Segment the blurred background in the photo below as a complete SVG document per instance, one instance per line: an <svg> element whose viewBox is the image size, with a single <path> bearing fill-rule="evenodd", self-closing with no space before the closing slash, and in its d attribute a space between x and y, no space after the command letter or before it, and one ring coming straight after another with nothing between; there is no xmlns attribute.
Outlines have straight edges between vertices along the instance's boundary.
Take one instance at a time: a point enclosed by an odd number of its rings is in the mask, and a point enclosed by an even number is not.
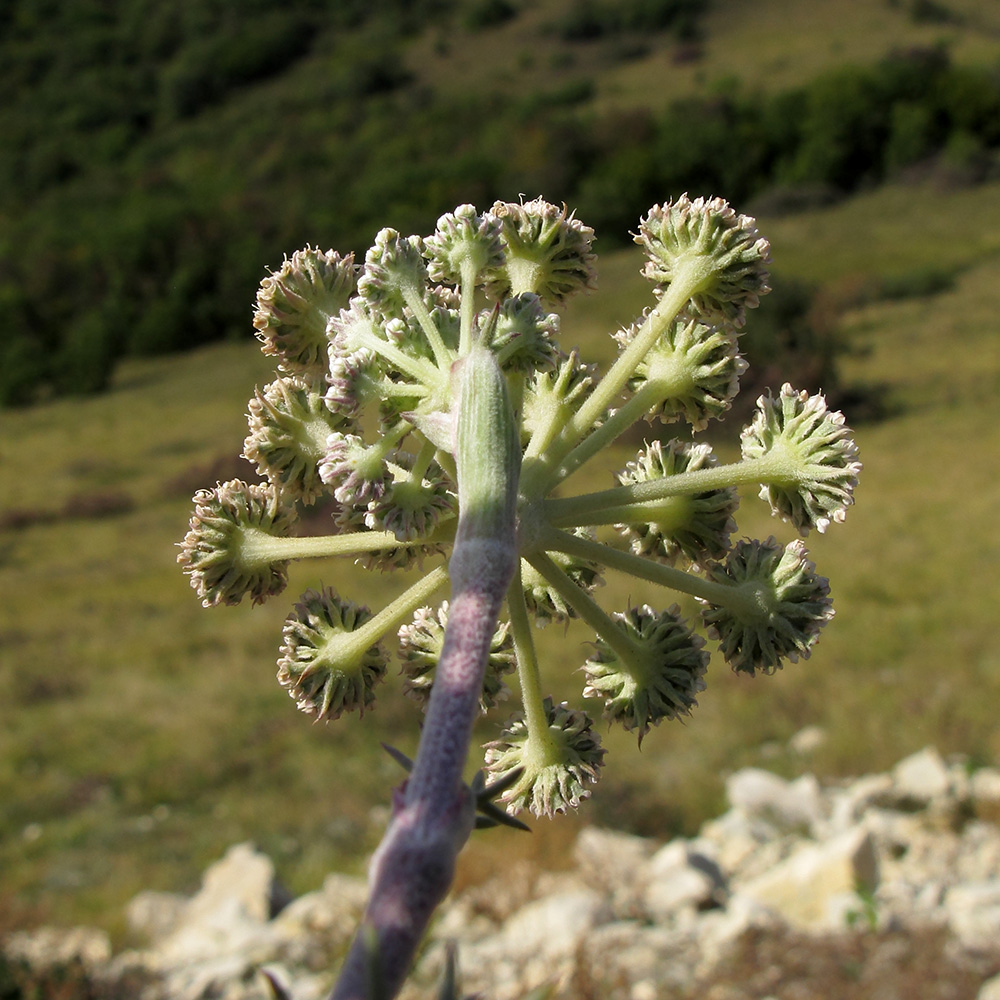
<svg viewBox="0 0 1000 1000"><path fill-rule="evenodd" d="M384 824L390 787L402 775L378 746L384 739L412 753L420 715L391 676L372 715L311 726L273 679L282 621L300 590L329 582L354 600L380 606L404 585L342 564L294 565L288 592L263 606L203 610L174 562L195 489L254 472L240 459L247 399L272 371L250 335L254 291L264 273L304 243L362 253L382 225L424 235L455 204L539 196L565 203L598 232L599 291L567 309L563 343L605 364L613 352L608 334L652 302L629 233L650 205L681 194L720 195L754 216L773 246L773 292L750 317L742 344L751 364L737 408L710 436L724 457L736 455L739 428L763 387L823 388L856 429L866 470L847 522L808 542L821 574L830 576L837 614L811 659L754 681L713 663L700 707L688 722L654 729L644 742L610 731L606 774L578 816L538 823L516 850L557 866L582 822L662 837L691 831L721 808L724 775L747 764L831 778L880 770L927 744L976 764L1000 762L1000 654L996 645L1000 404L1000 6L968 0L452 0L175 0L8 0L0 6L0 852L0 931L45 922L94 924L123 935L122 904L142 888L192 891L203 868L237 841L255 840L294 893L317 887L328 870L360 871ZM539 641L552 694L578 702L586 631L549 626ZM501 863L510 841L499 833L473 839L460 878L469 880ZM576 488L604 488L641 443L641 431L576 478ZM675 600L652 586L642 594L610 575L597 597L609 609ZM743 535L792 537L750 493L739 518ZM503 705L481 731L485 741L507 714Z"/></svg>

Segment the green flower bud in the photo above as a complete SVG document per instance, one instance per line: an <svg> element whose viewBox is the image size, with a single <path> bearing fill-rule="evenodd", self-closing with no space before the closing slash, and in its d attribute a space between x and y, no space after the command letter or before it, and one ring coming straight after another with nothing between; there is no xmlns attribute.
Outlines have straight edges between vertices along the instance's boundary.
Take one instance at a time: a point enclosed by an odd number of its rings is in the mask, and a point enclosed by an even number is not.
<svg viewBox="0 0 1000 1000"><path fill-rule="evenodd" d="M198 491L193 498L195 509L189 524L189 530L181 544L178 559L205 607L221 604L237 605L247 593L256 605L282 591L287 583L287 560L273 560L265 543L270 538L287 536L295 519L294 509L282 502L272 485L249 485L237 479L218 485L215 489Z"/></svg>
<svg viewBox="0 0 1000 1000"><path fill-rule="evenodd" d="M412 622L399 629L400 655L403 661L404 693L426 708L433 683L433 675L443 648L444 632L447 622L449 604L446 600L437 609L422 607L416 611ZM502 677L514 671L516 664L513 642L508 622L500 622L493 636L487 660L480 706L483 714L509 696L510 692Z"/></svg>
<svg viewBox="0 0 1000 1000"><path fill-rule="evenodd" d="M522 426L525 440L540 434L544 439L554 437L578 407L580 401L592 386L597 369L595 365L584 365L580 363L578 353L574 351L559 362L559 367L554 371L536 371L533 378L525 387L522 417Z"/></svg>
<svg viewBox="0 0 1000 1000"><path fill-rule="evenodd" d="M657 416L664 424L684 417L695 431L703 430L710 420L722 416L739 390L739 379L748 366L739 353L737 338L728 329L709 326L692 319L682 319L672 323L639 364L629 386L634 393L648 386L647 392L654 390L656 401L647 412L648 421ZM635 324L614 337L624 349L635 336L639 324Z"/></svg>
<svg viewBox="0 0 1000 1000"><path fill-rule="evenodd" d="M359 435L347 434L338 431L330 434L327 439L324 454L318 466L318 473L322 481L333 488L333 493L338 502L347 506L355 506L382 497L391 480L391 473L386 463L381 442L368 446Z"/></svg>
<svg viewBox="0 0 1000 1000"><path fill-rule="evenodd" d="M604 719L619 723L628 731L637 730L639 745L650 727L665 718L672 719L688 714L697 703L696 695L705 689L704 677L709 659L703 638L693 633L680 616L677 604L660 614L646 605L613 615L624 631L629 649L627 657L622 655L620 642L616 652L600 634L595 644L595 651L583 667L587 680L583 697L601 697L605 699Z"/></svg>
<svg viewBox="0 0 1000 1000"><path fill-rule="evenodd" d="M555 339L559 328L559 317L555 314L545 314L538 296L531 293L505 298L501 304L491 346L504 370L535 371L554 368L561 355ZM480 313L480 325L484 326L491 312Z"/></svg>
<svg viewBox="0 0 1000 1000"><path fill-rule="evenodd" d="M358 282L357 293L368 305L387 318L402 317L407 294L411 292L423 296L427 282L427 269L422 253L422 241L416 236L404 238L395 230L387 228L380 231L376 236L374 245L367 252L363 273Z"/></svg>
<svg viewBox="0 0 1000 1000"><path fill-rule="evenodd" d="M773 514L790 522L805 536L812 527L823 533L832 522L842 522L853 499L853 493L862 465L856 460L858 449L840 411L829 411L823 395L810 396L805 390L797 391L785 383L776 399L769 392L757 399L758 410L752 422L742 432L742 454L747 459L768 457L780 460L783 471L763 484L759 496L769 502Z"/></svg>
<svg viewBox="0 0 1000 1000"><path fill-rule="evenodd" d="M535 616L539 625L543 627L551 622L561 623L578 616L574 610L554 587L526 560L522 560L521 568L526 607L529 613ZM591 591L602 582L598 564L563 553L551 552L549 556L557 566L565 572L576 585L586 592ZM592 533L585 529L575 529L572 533L585 537L592 537Z"/></svg>
<svg viewBox="0 0 1000 1000"><path fill-rule="evenodd" d="M267 477L286 500L300 500L309 506L326 490L319 475L317 463L325 454L327 437L345 422L330 410L315 381L297 377L282 377L269 384L262 392L258 390L249 404L248 420L250 433L244 442L243 456L256 466L259 474Z"/></svg>
<svg viewBox="0 0 1000 1000"><path fill-rule="evenodd" d="M808 658L822 628L834 615L827 579L816 576L814 564L808 560L804 544L797 539L784 547L772 537L765 541L740 540L724 564L712 564L707 571L712 581L734 585L734 600L724 606L708 602L702 614L711 637L719 640L721 653L735 670L753 675L758 670L768 674L781 667L784 659Z"/></svg>
<svg viewBox="0 0 1000 1000"><path fill-rule="evenodd" d="M668 497L652 503L635 505L635 520L615 525L630 541L632 551L638 555L652 556L673 565L681 555L696 566L708 559L722 559L729 550L731 533L737 528L732 516L740 503L736 488L721 488L693 494ZM664 448L659 440L647 445L617 478L621 484L628 485L664 479L682 472L719 465L710 446L673 440Z"/></svg>
<svg viewBox="0 0 1000 1000"><path fill-rule="evenodd" d="M453 485L436 466L418 480L406 471L412 460L408 456L396 455L396 463L405 461L405 465L396 465L397 471L383 494L369 502L365 523L369 529L391 531L399 541L413 540L430 534L443 514L455 511L456 503Z"/></svg>
<svg viewBox="0 0 1000 1000"><path fill-rule="evenodd" d="M336 719L344 712L357 709L360 716L375 703L374 686L384 678L389 658L378 643L365 647L352 638L352 634L373 616L369 610L339 597L331 587L320 592L308 589L284 624L277 678L302 711L328 721Z"/></svg>
<svg viewBox="0 0 1000 1000"><path fill-rule="evenodd" d="M471 281L488 268L502 267L504 256L500 236L500 223L491 215L479 215L473 205L465 204L439 218L435 234L424 241L424 253L428 260L430 280L456 285L460 284L465 273Z"/></svg>
<svg viewBox="0 0 1000 1000"><path fill-rule="evenodd" d="M500 796L508 812L513 815L527 808L536 816L549 816L577 808L580 802L591 794L589 786L597 781L605 752L588 716L582 711L571 709L564 703L557 705L547 696L543 704L546 726L540 739L531 739L523 716L519 713L512 717L498 740L486 744L486 769L495 780L500 780L518 769L522 770L521 776Z"/></svg>
<svg viewBox="0 0 1000 1000"><path fill-rule="evenodd" d="M591 249L594 231L574 218L564 207L560 208L539 198L527 203L495 203L489 214L500 224L505 256L504 263L487 271L487 295L496 300L528 292L535 293L543 299L558 304L580 290L594 288L596 284L596 258Z"/></svg>
<svg viewBox="0 0 1000 1000"><path fill-rule="evenodd" d="M326 362L328 322L344 308L355 291L355 270L353 254L343 257L333 251L323 253L309 246L285 259L282 269L265 277L258 291L254 324L264 354L278 357L282 369L286 372L317 375L322 372Z"/></svg>
<svg viewBox="0 0 1000 1000"><path fill-rule="evenodd" d="M727 322L739 327L744 321L746 308L756 308L760 296L769 292L767 265L770 261L769 243L758 233L753 218L739 215L721 198L691 200L686 194L673 202L654 206L640 223L640 230L634 241L643 246L649 258L642 273L663 290L681 275L696 283L690 298L690 309L693 314L710 322Z"/></svg>

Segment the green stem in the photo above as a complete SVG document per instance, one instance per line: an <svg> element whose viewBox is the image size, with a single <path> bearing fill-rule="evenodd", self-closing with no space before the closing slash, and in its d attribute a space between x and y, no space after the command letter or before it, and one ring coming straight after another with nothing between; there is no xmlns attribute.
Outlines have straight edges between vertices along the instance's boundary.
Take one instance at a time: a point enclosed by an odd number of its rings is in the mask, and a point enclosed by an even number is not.
<svg viewBox="0 0 1000 1000"><path fill-rule="evenodd" d="M670 392L660 382L646 381L639 390L568 454L550 474L549 479L555 482L562 482L605 447L613 443L616 439L657 402L667 396Z"/></svg>
<svg viewBox="0 0 1000 1000"><path fill-rule="evenodd" d="M472 347L472 330L475 311L475 283L478 272L475 261L469 257L464 257L461 262L460 269L460 327L459 356L465 356Z"/></svg>
<svg viewBox="0 0 1000 1000"><path fill-rule="evenodd" d="M542 467L537 467L532 481L521 485L528 495L544 496L559 482L554 473L564 457L583 440L614 402L634 374L639 363L673 321L702 281L702 270L694 265L681 268L655 307L648 315L633 339L566 425L548 453L549 458L545 465L545 478L540 483Z"/></svg>
<svg viewBox="0 0 1000 1000"><path fill-rule="evenodd" d="M736 611L752 612L755 606L747 599L739 586L714 582L701 577L592 540L550 528L544 535L541 543L548 549L602 564L606 567L668 588Z"/></svg>
<svg viewBox="0 0 1000 1000"><path fill-rule="evenodd" d="M249 564L263 564L295 559L342 556L348 556L385 549L404 548L428 543L434 540L436 533L426 537L402 542L392 533L385 531L366 531L324 536L296 537L283 537L271 535L257 528L245 528L241 543L241 557Z"/></svg>
<svg viewBox="0 0 1000 1000"><path fill-rule="evenodd" d="M443 377L440 371L432 364L424 358L416 358L408 355L396 346L378 335L373 328L356 333L356 345L366 347L387 360L398 370L425 385L439 387Z"/></svg>
<svg viewBox="0 0 1000 1000"><path fill-rule="evenodd" d="M417 608L428 601L436 591L448 582L448 573L446 567L441 565L417 581L388 605L357 629L340 637L336 656L348 662L355 656L359 656L375 644L387 633L398 630L401 625L412 616Z"/></svg>
<svg viewBox="0 0 1000 1000"><path fill-rule="evenodd" d="M519 559L515 575L507 596L507 602L516 656L521 697L529 739L534 741L543 742L548 739L548 727L541 685L541 676L525 602L520 563Z"/></svg>
<svg viewBox="0 0 1000 1000"><path fill-rule="evenodd" d="M558 591L560 595L574 610L611 648L623 661L630 662L636 655L637 649L617 623L548 556L539 550L527 557L529 563Z"/></svg>
<svg viewBox="0 0 1000 1000"><path fill-rule="evenodd" d="M401 288L404 299L418 321L429 343L439 371L448 373L454 358L453 353L447 349L419 290L415 286L406 285Z"/></svg>
<svg viewBox="0 0 1000 1000"><path fill-rule="evenodd" d="M766 482L787 474L787 465L768 454L760 458L682 472L660 479L616 487L603 491L565 498L552 498L544 501L544 515L547 522L556 527L578 527L601 523L632 520L634 505L660 501L674 496L689 495L736 486Z"/></svg>

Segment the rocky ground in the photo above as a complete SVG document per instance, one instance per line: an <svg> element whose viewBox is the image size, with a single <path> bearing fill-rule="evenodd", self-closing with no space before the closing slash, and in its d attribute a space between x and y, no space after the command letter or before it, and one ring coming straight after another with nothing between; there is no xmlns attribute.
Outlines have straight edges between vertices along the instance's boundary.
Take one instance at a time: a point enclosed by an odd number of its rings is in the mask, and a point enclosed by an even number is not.
<svg viewBox="0 0 1000 1000"><path fill-rule="evenodd" d="M1000 770L947 763L931 748L902 761L893 771L823 788L812 775L789 782L760 769L737 771L726 783L730 808L693 837L664 843L593 827L579 833L573 869L551 874L515 864L501 876L464 890L445 905L403 1000L433 997L447 941L457 942L465 990L489 1000L983 1000L1000 1000ZM357 922L366 892L362 881L333 873L321 889L290 901L282 892L269 859L245 844L235 846L205 873L201 890L191 898L146 891L130 902L127 917L135 938L147 946L113 955L106 935L92 928L43 928L11 934L1 943L9 986L0 967L0 1000L23 997L75 1000L267 1000L263 966L289 986L297 1000L322 999Z"/></svg>

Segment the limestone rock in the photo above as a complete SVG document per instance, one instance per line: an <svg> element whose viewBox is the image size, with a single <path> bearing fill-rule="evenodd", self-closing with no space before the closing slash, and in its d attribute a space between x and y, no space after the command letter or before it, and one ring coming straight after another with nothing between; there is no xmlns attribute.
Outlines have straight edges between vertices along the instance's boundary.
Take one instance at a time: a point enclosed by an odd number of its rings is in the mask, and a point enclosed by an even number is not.
<svg viewBox="0 0 1000 1000"><path fill-rule="evenodd" d="M793 927L809 930L843 929L848 907L857 904L857 889L874 891L878 881L878 866L872 837L867 831L859 827L839 835L824 843L806 843L767 873L739 886L740 892L745 896L776 911Z"/></svg>

